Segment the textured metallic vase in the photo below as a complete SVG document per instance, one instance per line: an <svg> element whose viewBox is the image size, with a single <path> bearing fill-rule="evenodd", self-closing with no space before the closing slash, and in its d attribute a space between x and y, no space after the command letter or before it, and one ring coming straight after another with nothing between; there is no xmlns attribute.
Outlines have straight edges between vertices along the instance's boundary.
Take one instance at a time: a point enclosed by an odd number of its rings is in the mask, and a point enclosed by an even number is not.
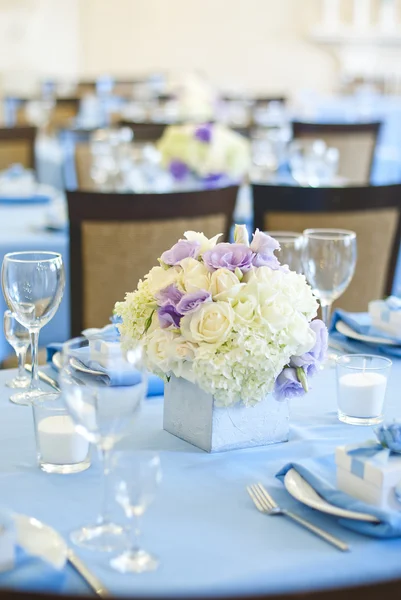
<svg viewBox="0 0 401 600"><path fill-rule="evenodd" d="M182 378L171 377L170 382L165 385L163 426L166 431L208 452L214 452L266 445L287 441L289 434L289 409L288 402L278 402L270 395L253 407L246 408L241 403L230 407L216 407L213 395L205 392L195 385Z"/></svg>

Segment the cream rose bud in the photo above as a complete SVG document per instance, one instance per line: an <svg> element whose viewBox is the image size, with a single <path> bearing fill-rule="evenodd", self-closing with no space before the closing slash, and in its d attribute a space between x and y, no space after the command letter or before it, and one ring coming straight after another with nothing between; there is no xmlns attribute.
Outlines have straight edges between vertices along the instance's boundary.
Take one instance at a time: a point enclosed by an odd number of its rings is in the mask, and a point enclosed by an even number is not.
<svg viewBox="0 0 401 600"><path fill-rule="evenodd" d="M200 308L193 313L184 316L181 320L180 326L182 335L188 340L195 343L200 344L204 343L221 345L227 340L232 330L234 319L234 313L230 304L225 302L211 302L202 304Z"/></svg>
<svg viewBox="0 0 401 600"><path fill-rule="evenodd" d="M204 264L192 258L187 258L181 261L181 266L183 270L183 283L186 293L192 293L201 290L209 291L210 285L210 274Z"/></svg>
<svg viewBox="0 0 401 600"><path fill-rule="evenodd" d="M146 348L147 359L163 372L168 373L171 369L172 364L171 355L171 345L177 336L172 331L161 329L156 329L147 337Z"/></svg>
<svg viewBox="0 0 401 600"><path fill-rule="evenodd" d="M166 270L161 267L154 267L145 277L148 283L149 291L154 295L161 290L169 286L169 285L176 284L180 288L181 287L182 274L183 276L182 269L178 266L172 267Z"/></svg>
<svg viewBox="0 0 401 600"><path fill-rule="evenodd" d="M236 274L228 269L224 268L220 268L215 271L211 274L210 287L210 291L213 298L239 284L240 282Z"/></svg>
<svg viewBox="0 0 401 600"><path fill-rule="evenodd" d="M187 361L192 362L194 358L195 354L195 349L194 345L183 337L182 335L176 336L170 345L169 350L169 355L173 361Z"/></svg>

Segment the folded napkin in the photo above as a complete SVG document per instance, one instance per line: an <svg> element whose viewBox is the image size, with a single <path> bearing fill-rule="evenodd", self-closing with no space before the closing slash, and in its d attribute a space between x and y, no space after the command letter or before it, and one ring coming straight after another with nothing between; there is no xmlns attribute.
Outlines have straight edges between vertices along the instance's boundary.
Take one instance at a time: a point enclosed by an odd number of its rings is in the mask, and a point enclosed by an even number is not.
<svg viewBox="0 0 401 600"><path fill-rule="evenodd" d="M89 348L81 348L77 356L84 364L90 368L103 372L110 380L109 386L127 386L137 384L138 376L135 372L128 368L122 371L112 370L106 369L94 361L89 361ZM152 374L148 374L148 384L147 397L163 395L164 391L164 383L162 379ZM55 353L61 351L62 347L62 343L54 343L47 346L47 362L50 363L53 368L56 368L52 362L52 358Z"/></svg>
<svg viewBox="0 0 401 600"><path fill-rule="evenodd" d="M0 587L14 589L29 592L39 592L43 591L54 592L61 592L65 580L66 574L65 570L57 570L49 563L37 557L28 554L21 548L17 546L16 557L16 562L15 566L12 570L0 573Z"/></svg>
<svg viewBox="0 0 401 600"><path fill-rule="evenodd" d="M375 516L381 521L377 524L347 519L339 519L339 523L343 526L359 533L378 538L390 538L401 537L401 512L383 510L356 499L336 489L336 468L334 454L322 457L305 459L296 463L290 463L277 473L276 477L283 482L286 473L293 468L312 486L319 495L332 504L345 509Z"/></svg>
<svg viewBox="0 0 401 600"><path fill-rule="evenodd" d="M373 347L383 353L401 358L401 339L394 338L384 332L380 331L372 326L371 321L371 316L367 313L351 313L338 309L333 314L330 329L330 336L338 340L342 343L346 339L346 347L350 347L350 351L366 352ZM357 333L377 337L385 338L400 344L400 346L380 345L367 344L363 342L351 339L337 332L336 325L338 321L342 321Z"/></svg>

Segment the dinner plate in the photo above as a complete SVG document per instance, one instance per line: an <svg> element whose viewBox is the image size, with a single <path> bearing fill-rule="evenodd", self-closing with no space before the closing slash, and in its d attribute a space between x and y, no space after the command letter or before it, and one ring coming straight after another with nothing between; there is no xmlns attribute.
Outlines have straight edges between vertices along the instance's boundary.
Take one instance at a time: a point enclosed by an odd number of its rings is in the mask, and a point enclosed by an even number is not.
<svg viewBox="0 0 401 600"><path fill-rule="evenodd" d="M284 478L284 484L287 490L295 499L308 506L314 509L334 516L340 518L350 519L367 522L378 523L379 521L375 516L364 513L350 511L336 506L324 500L304 478L294 469L290 469L286 474Z"/></svg>
<svg viewBox="0 0 401 600"><path fill-rule="evenodd" d="M336 330L340 333L352 339L366 343L372 344L379 345L400 346L401 344L399 343L384 337L376 336L361 334L353 330L350 326L343 322L344 321L339 320L336 324Z"/></svg>
<svg viewBox="0 0 401 600"><path fill-rule="evenodd" d="M67 559L68 549L64 539L54 529L49 526L44 524L35 518L20 514L13 514L16 525L17 533L17 542L28 554L39 557L48 562L56 569L62 569L65 565Z"/></svg>

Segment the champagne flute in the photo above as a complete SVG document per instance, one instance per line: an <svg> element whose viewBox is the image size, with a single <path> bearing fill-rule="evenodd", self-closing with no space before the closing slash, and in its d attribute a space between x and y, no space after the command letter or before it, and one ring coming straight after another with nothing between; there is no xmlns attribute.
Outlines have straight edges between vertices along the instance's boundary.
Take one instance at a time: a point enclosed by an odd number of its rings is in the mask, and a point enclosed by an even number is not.
<svg viewBox="0 0 401 600"><path fill-rule="evenodd" d="M277 257L282 265L287 265L293 271L299 273L303 272L302 258L303 250L303 235L300 233L289 231L266 231L265 233L278 241L280 245L280 250L276 252Z"/></svg>
<svg viewBox="0 0 401 600"><path fill-rule="evenodd" d="M97 447L103 468L103 496L101 513L96 522L82 527L71 534L71 540L77 545L99 551L112 551L121 546L124 537L122 527L110 520L108 512L108 481L111 470L111 453L116 443L128 434L139 412L141 402L145 396L147 387L147 377L144 364L142 346L134 343L124 357L117 353L108 358L108 365L103 374L99 374L98 368L91 373L92 362L91 357L91 341L82 337L71 340L63 345L60 383L66 405L78 431L90 442ZM119 378L118 386L113 386L113 374ZM85 373L79 368L83 364L90 369Z"/></svg>
<svg viewBox="0 0 401 600"><path fill-rule="evenodd" d="M39 388L38 369L38 345L40 329L50 321L56 312L62 299L65 282L64 268L61 255L55 252L33 251L6 254L3 261L2 272L2 285L4 296L9 307L13 312L19 322L28 329L31 337L32 367L31 385L28 391L15 395L14 401L20 403L30 403L35 398L46 393Z"/></svg>
<svg viewBox="0 0 401 600"><path fill-rule="evenodd" d="M30 344L29 331L22 325L18 322L14 314L9 310L4 311L4 333L7 341L14 349L18 359L18 373L16 377L5 384L11 388L27 388L30 384L30 377L26 376L25 368L26 354ZM13 401L13 396L9 399Z"/></svg>
<svg viewBox="0 0 401 600"><path fill-rule="evenodd" d="M159 562L157 558L142 548L140 543L141 531L140 520L148 507L155 499L157 488L161 480L160 457L156 454L151 452L129 451L121 451L115 456L114 465L116 480L115 492L117 501L124 511L126 516L131 522L130 534L131 540L128 548L121 554L111 560L110 564L116 570L123 573L141 573L157 569Z"/></svg>
<svg viewBox="0 0 401 600"><path fill-rule="evenodd" d="M304 273L315 295L320 301L323 322L329 327L332 303L344 293L352 279L355 271L357 256L357 246L356 233L348 230L332 229L308 229L303 232L304 238L304 246L303 261Z"/></svg>

